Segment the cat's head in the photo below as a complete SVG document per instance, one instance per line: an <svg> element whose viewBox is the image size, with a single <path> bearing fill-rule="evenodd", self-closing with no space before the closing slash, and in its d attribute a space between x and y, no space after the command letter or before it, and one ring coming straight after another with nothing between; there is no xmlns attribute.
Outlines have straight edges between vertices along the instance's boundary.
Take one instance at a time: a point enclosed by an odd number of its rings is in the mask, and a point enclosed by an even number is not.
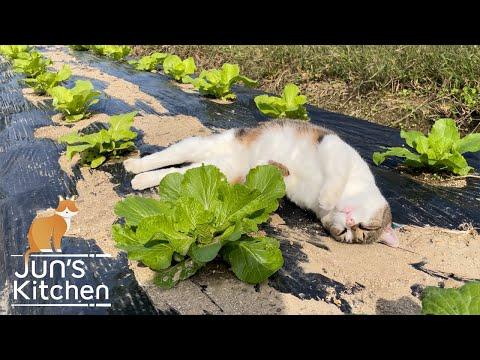
<svg viewBox="0 0 480 360"><path fill-rule="evenodd" d="M385 199L381 196L377 199L371 197L362 202L355 203L351 206L340 208L335 210L322 220L332 236L338 241L352 243L366 243L381 242L394 247L399 246L399 241L392 227L392 217L390 207Z"/></svg>
<svg viewBox="0 0 480 360"><path fill-rule="evenodd" d="M59 201L58 205L56 209L56 213L65 218L70 218L77 215L78 211L79 211L76 204L77 195L73 195L72 197L68 197L65 199L61 196L59 196Z"/></svg>

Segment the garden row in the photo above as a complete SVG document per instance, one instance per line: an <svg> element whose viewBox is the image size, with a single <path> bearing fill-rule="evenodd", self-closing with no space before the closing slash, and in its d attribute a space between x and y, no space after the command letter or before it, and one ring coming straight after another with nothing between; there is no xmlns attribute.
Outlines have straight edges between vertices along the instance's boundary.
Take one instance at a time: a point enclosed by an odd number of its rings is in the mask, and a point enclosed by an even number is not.
<svg viewBox="0 0 480 360"><path fill-rule="evenodd" d="M469 134L462 139L454 119L438 119L427 136L418 131L401 131L401 136L414 151L401 147L390 148L383 152L375 152L372 159L376 165L380 165L386 158L392 156L404 159L404 165L413 170L424 169L437 173L452 173L456 175L464 176L475 170L467 163L463 153L480 151L480 134ZM138 70L156 72L161 66L164 73L177 81L191 84L204 95L222 99L234 100L235 96L231 90L231 86L236 82L240 81L249 86L254 86L256 81L240 75L239 65L224 63L221 69L203 70L196 79L191 77L197 68L192 57L183 60L176 55L158 52L154 52L137 60L127 61ZM305 108L307 101L306 97L299 94L299 88L294 84L286 84L281 97L262 95L253 98L257 107L264 115L273 118L288 118L308 120L308 114ZM76 50L91 50L99 54L111 57L115 60L123 60L130 52L129 46L111 46L81 45L72 47Z"/></svg>
<svg viewBox="0 0 480 360"><path fill-rule="evenodd" d="M124 222L113 225L112 234L117 246L126 251L130 259L138 260L157 272L155 279L157 285L168 288L193 275L208 262L220 256L228 263L238 278L248 283L255 284L262 282L283 266L283 259L277 240L267 237L251 237L278 207L278 201L285 195L285 186L279 170L272 166L262 166L251 170L244 184L231 185L217 168L209 165L179 174L170 174L161 181L158 188L160 200L131 195L116 205L115 212ZM65 122L77 122L89 116L88 108L98 102L101 94L89 81L77 80L71 89L59 85L71 77L71 69L66 65L57 72L47 71L52 62L30 47L21 45L0 46L0 53L11 61L15 71L25 75L24 82L38 94L49 94L53 99L53 106L63 114ZM457 174L465 174L472 171L461 154L480 150L480 134L470 134L462 139L452 119L439 119L427 137L419 132L402 132L401 136L416 153L401 147L374 154L374 163L379 164L388 156L404 157L408 166L433 168L437 171L449 170ZM156 71L161 64L164 72L177 81L193 84L202 94L232 100L236 98L229 87L238 80L248 85L254 84L253 80L240 76L238 66L225 63L220 71L216 69L204 71L196 78L191 77L196 69L192 58L182 60L175 55L158 53L128 62L139 70ZM86 135L72 132L59 140L68 144L66 154L69 159L79 153L81 163L96 168L109 158L123 156L135 147L136 133L131 129L136 112L110 116L108 129ZM427 288L422 296L423 313L479 313L480 284L470 283L458 289ZM80 47L117 60L123 60L130 52L127 46L96 45ZM285 89L282 100L287 104L297 104L296 112L304 114L296 117L307 119L305 106L306 100L292 84ZM272 117L294 117L286 111L271 106ZM262 107L265 102L257 97L255 101L259 110L268 115L268 106ZM71 47L79 51L78 46Z"/></svg>
<svg viewBox="0 0 480 360"><path fill-rule="evenodd" d="M194 59L190 57L182 60L179 56L172 54L155 52L150 55L144 56L137 60L131 60L127 62L138 70L143 71L156 72L161 68L165 74L178 82L186 84L192 84L202 95L223 100L235 100L236 96L232 91L231 86L241 81L244 85L252 87L256 85L256 81L240 74L239 65L226 63L219 69L202 70L196 79L191 77L197 69ZM305 106L307 100L305 96L301 95L298 87L292 83L285 86L281 97L262 95L255 97L254 101L258 109L265 115L272 118L287 118L309 120ZM107 56L117 61L124 61L131 51L129 46L109 45L71 45L72 50L83 51L91 50L99 55Z"/></svg>
<svg viewBox="0 0 480 360"><path fill-rule="evenodd" d="M413 151L405 147L396 147L372 154L375 165L380 165L388 156L402 157L408 169L426 169L435 173L450 173L463 176L475 170L469 166L463 153L480 151L480 134L470 134L462 138L453 119L438 119L427 136L418 131L401 131L401 136ZM51 61L42 57L38 52L32 51L26 46L2 46L2 53L14 61L14 70L25 74L27 85L32 86L37 94L48 92L53 98L53 104L56 109L63 112L67 122L77 121L88 116L87 108L98 101L99 92L95 91L89 81L77 81L74 88L70 89L56 85L69 78L71 72L67 64L57 73L45 71ZM176 55L157 52L150 55L127 62L138 70L156 72L161 67L166 75L179 82L192 84L201 94L222 99L234 100L235 96L230 87L239 80L250 87L257 82L240 74L239 65L224 63L221 69L203 70L196 79L191 77L197 69L193 58L181 59ZM264 115L274 118L292 118L308 120L308 114L305 107L307 98L299 93L298 87L294 84L287 84L281 97L262 95L255 97L254 102ZM131 50L129 46L109 45L72 45L72 50L90 50L100 55L109 57L117 61L124 61ZM99 158L91 159L90 153L83 158L85 163L91 164L95 167L102 163ZM128 150L130 147L114 148L107 146L101 149L115 154L120 150ZM71 137L67 139L72 141L79 138ZM128 142L133 139L124 139Z"/></svg>

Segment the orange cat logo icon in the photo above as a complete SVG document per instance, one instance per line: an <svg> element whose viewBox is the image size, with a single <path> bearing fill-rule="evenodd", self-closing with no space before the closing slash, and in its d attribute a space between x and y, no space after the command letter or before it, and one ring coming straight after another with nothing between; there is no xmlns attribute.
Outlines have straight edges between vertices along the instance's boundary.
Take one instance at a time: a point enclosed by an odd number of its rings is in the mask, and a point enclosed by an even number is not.
<svg viewBox="0 0 480 360"><path fill-rule="evenodd" d="M31 253L40 252L61 252L61 243L63 235L69 230L72 217L78 213L78 209L75 202L77 198L75 195L66 199L59 195L59 202L54 215L47 217L38 217L33 220L28 233L28 238L29 246L24 255L25 263L28 263L29 257Z"/></svg>

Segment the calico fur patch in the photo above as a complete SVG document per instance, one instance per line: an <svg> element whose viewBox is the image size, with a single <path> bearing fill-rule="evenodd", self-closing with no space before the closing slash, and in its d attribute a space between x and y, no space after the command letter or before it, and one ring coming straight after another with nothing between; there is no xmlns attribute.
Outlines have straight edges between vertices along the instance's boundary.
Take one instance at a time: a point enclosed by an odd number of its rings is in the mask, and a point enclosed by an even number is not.
<svg viewBox="0 0 480 360"><path fill-rule="evenodd" d="M288 119L283 120L277 120L264 123L255 128L244 128L236 129L235 136L241 143L248 145L255 141L263 132L263 131L277 127L290 127L295 129L300 136L311 136L313 141L313 142L320 143L326 135L335 134L333 131L304 121Z"/></svg>

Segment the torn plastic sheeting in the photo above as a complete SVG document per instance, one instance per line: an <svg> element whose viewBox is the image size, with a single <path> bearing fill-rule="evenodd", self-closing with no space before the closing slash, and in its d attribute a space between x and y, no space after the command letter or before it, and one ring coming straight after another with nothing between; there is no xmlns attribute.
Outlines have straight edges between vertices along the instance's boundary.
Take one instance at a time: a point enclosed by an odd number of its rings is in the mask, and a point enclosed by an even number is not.
<svg viewBox="0 0 480 360"><path fill-rule="evenodd" d="M399 160L389 159L380 167L373 165L372 154L386 146L401 146L403 143L398 130L359 119L319 109L308 105L308 112L312 123L324 126L337 132L342 138L359 151L363 158L370 164L378 185L391 205L394 221L398 223L458 228L463 223L470 223L475 227L480 227L480 214L478 207L480 200L480 180L468 178L466 188L454 188L435 186L419 182L397 172L394 168ZM195 93L187 93L174 83L166 75L137 71L127 65L99 57L89 52L74 52L74 56L80 61L97 68L106 73L138 85L142 91L158 99L171 115L181 114L195 116L206 126L212 128L253 127L260 121L268 120L259 112L252 99L261 92L257 90L238 86L233 87L238 99L230 104L219 104ZM480 169L480 154L465 154L469 164L476 169Z"/></svg>
<svg viewBox="0 0 480 360"><path fill-rule="evenodd" d="M2 313L25 314L98 314L104 313L117 314L154 314L158 313L143 290L138 284L129 268L125 254L121 254L116 258L102 258L100 264L90 263L86 278L79 280L77 285L90 284L105 284L110 288L112 308L86 308L82 309L67 307L58 308L38 307L11 307L12 300L11 288L14 277L14 272L24 265L22 258L10 256L24 253L27 246L26 234L37 210L56 207L59 195L71 195L76 193L74 180L68 177L60 168L58 160L63 147L48 139L34 139L35 128L52 124L50 117L53 113L51 110L36 108L23 97L19 79L10 69L10 65L0 59L0 246L0 257L4 259L0 264L0 293L3 301L7 293L9 309L2 309ZM100 249L92 239L75 239L66 237L62 245L66 253L74 248L81 253L100 253ZM55 284L58 278L47 279L47 283Z"/></svg>

